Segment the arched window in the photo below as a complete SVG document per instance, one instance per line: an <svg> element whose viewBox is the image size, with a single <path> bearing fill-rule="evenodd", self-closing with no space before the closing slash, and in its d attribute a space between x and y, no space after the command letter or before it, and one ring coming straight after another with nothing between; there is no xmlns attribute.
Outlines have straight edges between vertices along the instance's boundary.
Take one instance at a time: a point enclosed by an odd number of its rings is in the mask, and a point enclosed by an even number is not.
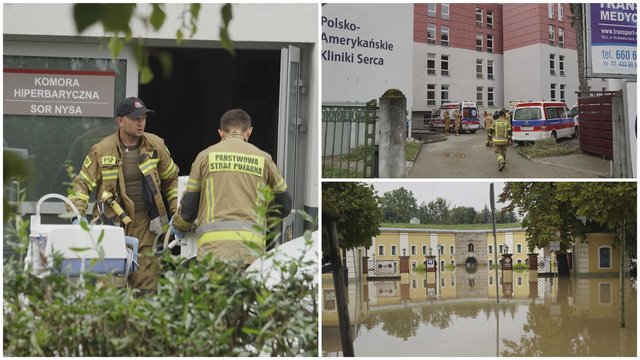
<svg viewBox="0 0 640 360"><path fill-rule="evenodd" d="M473 244L469 244L468 247L468 252L474 252L474 246Z"/></svg>
<svg viewBox="0 0 640 360"><path fill-rule="evenodd" d="M444 259L443 261L442 259L440 262L440 271L444 271L445 263Z"/></svg>
<svg viewBox="0 0 640 360"><path fill-rule="evenodd" d="M427 254L427 247L426 245L422 245L422 254L425 255Z"/></svg>
<svg viewBox="0 0 640 360"><path fill-rule="evenodd" d="M412 271L415 271L416 267L416 263L414 260L412 263Z"/></svg>
<svg viewBox="0 0 640 360"><path fill-rule="evenodd" d="M392 245L391 250L391 255L393 256L397 255L397 247L394 245Z"/></svg>
<svg viewBox="0 0 640 360"><path fill-rule="evenodd" d="M417 249L418 248L414 245L412 245L411 248L411 255L416 255Z"/></svg>
<svg viewBox="0 0 640 360"><path fill-rule="evenodd" d="M609 246L605 245L598 248L598 268L601 269L607 269L612 268L612 250L611 246Z"/></svg>
<svg viewBox="0 0 640 360"><path fill-rule="evenodd" d="M378 248L378 255L380 256L384 256L384 245L379 245Z"/></svg>

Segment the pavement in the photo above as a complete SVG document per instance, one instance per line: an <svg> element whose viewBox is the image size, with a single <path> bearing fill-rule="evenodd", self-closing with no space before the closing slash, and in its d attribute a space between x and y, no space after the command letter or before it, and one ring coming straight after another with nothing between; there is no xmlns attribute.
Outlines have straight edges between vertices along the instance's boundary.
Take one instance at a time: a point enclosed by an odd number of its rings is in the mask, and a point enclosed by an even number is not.
<svg viewBox="0 0 640 360"><path fill-rule="evenodd" d="M439 133L431 132L425 129L421 131L414 131L412 137L423 141L422 147L414 161L407 164L407 177L416 178L516 178L610 178L611 162L599 156L582 153L551 157L533 158L521 153L516 145L510 146L508 150L510 154L507 166L503 172L497 171L494 150L484 146L485 135L484 131L473 134L465 134L458 137L454 136L445 137ZM577 139L568 139L561 142L565 146L576 146Z"/></svg>

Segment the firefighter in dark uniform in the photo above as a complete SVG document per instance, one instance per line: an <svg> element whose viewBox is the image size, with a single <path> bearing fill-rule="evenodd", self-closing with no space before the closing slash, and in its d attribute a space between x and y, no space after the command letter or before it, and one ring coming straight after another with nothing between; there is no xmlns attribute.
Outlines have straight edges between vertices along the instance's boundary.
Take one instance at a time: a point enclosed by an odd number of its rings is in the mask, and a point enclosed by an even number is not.
<svg viewBox="0 0 640 360"><path fill-rule="evenodd" d="M158 273L158 268L152 253L157 238L169 229L169 219L177 209L177 189L179 168L173 161L163 139L155 135L144 132L147 114L156 112L146 108L143 102L134 96L123 100L116 109L118 131L102 140L93 146L85 158L81 169L72 182L73 191L69 198L84 217L92 191L96 189L96 205L93 211L94 219L105 224L124 226L125 234L137 238L139 242L138 271L132 274L130 278L110 277L116 286L124 286L128 279L129 286L150 291L155 290ZM74 224L80 221L76 218Z"/></svg>
<svg viewBox="0 0 640 360"><path fill-rule="evenodd" d="M506 159L507 147L510 141L512 133L512 129L510 124L505 118L505 110L501 110L499 113L499 116L497 120L493 122L492 126L490 131L492 136L492 140L497 159L498 165L498 170L501 171L503 170L506 164Z"/></svg>
<svg viewBox="0 0 640 360"><path fill-rule="evenodd" d="M256 215L256 209L258 194L258 186L262 183L272 188L281 218L287 217L291 210L291 199L287 191L287 185L269 154L261 150L248 142L252 131L250 115L240 109L232 109L222 115L218 132L222 140L199 153L193 163L185 192L181 200L178 212L172 221L171 232L179 238L184 237L184 233L191 230L192 225L197 218L196 232L198 248L198 260L202 260L208 253L221 260L236 261L248 266L260 255L250 248L257 248L262 251L265 246L265 233L256 231L256 226L264 229L266 224L260 222ZM244 243L252 243L256 246L248 246Z"/></svg>

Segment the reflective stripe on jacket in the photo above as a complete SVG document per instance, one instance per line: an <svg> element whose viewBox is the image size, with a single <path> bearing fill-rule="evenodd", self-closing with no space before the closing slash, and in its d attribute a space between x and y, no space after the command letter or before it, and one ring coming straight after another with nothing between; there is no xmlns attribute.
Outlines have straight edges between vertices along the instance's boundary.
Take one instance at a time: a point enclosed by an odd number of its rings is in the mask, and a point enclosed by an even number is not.
<svg viewBox="0 0 640 360"><path fill-rule="evenodd" d="M199 245L207 242L221 240L245 240L264 246L264 234L256 229L264 228L264 224L258 224L256 209L258 197L258 186L261 182L271 187L276 194L287 192L287 185L270 155L244 140L241 135L229 134L221 141L199 153L192 166L186 190L182 198L179 210L175 217L174 226L180 231L189 231L197 217L198 222L196 230Z"/></svg>

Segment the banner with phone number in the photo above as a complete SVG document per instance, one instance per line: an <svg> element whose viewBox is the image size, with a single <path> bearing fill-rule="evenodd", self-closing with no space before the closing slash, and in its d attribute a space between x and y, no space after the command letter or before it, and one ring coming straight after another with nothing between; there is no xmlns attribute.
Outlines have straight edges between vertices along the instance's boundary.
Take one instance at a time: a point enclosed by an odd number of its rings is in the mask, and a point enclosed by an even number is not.
<svg viewBox="0 0 640 360"><path fill-rule="evenodd" d="M591 43L591 65L593 74L610 74L633 75L637 74L637 15L635 3L594 3L587 5L590 7Z"/></svg>

